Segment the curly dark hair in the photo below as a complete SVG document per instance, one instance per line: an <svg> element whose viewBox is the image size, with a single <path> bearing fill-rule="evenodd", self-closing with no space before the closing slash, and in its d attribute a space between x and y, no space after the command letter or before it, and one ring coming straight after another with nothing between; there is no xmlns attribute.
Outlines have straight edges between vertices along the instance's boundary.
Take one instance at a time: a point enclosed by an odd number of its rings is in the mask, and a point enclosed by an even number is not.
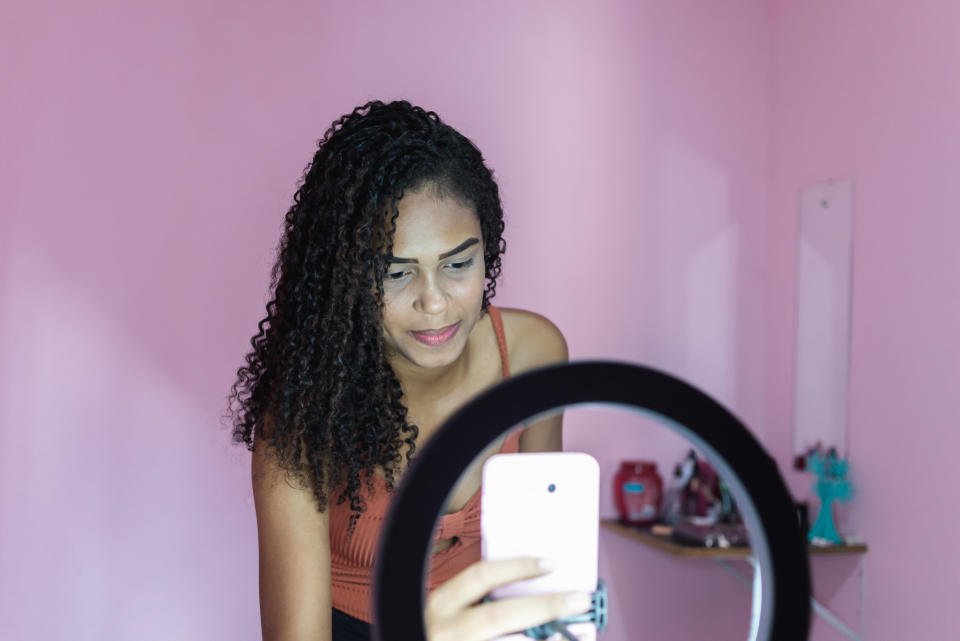
<svg viewBox="0 0 960 641"><path fill-rule="evenodd" d="M246 359L228 396L234 441L253 451L255 433L274 449L280 467L305 488L312 487L320 511L327 509L331 491L343 486L336 503L349 502L352 511L348 532L352 532L359 516L366 508L361 479L367 474L367 491L373 492L373 469L382 466L389 489L394 487L403 444L408 444L407 461L414 455L418 428L408 422L401 386L385 356L382 334L383 284L398 214L397 203L405 193L427 188L475 208L483 235L486 284L481 307L486 310L500 274L504 223L498 187L477 146L431 112L404 101L372 101L337 119L324 135L287 212L270 285L272 296Z"/></svg>

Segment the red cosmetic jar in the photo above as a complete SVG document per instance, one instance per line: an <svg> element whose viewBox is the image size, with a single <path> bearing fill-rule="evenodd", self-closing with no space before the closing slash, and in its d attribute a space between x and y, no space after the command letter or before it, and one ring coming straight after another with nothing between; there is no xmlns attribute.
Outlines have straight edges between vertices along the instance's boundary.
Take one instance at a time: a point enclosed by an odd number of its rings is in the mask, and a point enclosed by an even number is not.
<svg viewBox="0 0 960 641"><path fill-rule="evenodd" d="M653 524L659 515L663 496L663 482L653 461L623 461L613 480L615 501L623 524L634 526L645 526Z"/></svg>

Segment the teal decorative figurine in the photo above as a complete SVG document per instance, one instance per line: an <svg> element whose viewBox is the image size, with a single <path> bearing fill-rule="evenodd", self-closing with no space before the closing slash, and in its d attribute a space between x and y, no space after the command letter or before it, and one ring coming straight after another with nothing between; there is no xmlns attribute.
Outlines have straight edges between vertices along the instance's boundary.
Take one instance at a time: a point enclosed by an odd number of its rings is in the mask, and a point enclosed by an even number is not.
<svg viewBox="0 0 960 641"><path fill-rule="evenodd" d="M832 448L825 457L818 448L807 455L806 465L817 477L812 488L821 501L819 513L809 532L808 538L812 543L816 539L823 539L834 544L843 544L844 540L838 533L834 525L832 504L835 500L843 502L850 500L853 494L852 484L846 477L848 470L848 463L846 459L839 459Z"/></svg>

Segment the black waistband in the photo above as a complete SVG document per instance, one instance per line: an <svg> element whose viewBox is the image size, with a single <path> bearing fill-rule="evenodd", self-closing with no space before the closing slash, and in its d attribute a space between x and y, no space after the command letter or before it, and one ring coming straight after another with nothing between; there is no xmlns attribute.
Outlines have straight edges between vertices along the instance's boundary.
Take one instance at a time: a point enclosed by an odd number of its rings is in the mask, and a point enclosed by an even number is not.
<svg viewBox="0 0 960 641"><path fill-rule="evenodd" d="M332 641L371 641L372 637L371 629L371 625L367 622L349 615L333 607L332 612Z"/></svg>

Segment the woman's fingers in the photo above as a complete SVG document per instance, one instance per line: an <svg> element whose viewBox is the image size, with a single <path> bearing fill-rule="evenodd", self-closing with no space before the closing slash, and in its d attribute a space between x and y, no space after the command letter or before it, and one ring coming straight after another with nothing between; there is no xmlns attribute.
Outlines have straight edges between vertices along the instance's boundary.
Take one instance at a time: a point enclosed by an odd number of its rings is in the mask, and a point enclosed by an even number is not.
<svg viewBox="0 0 960 641"><path fill-rule="evenodd" d="M449 616L478 601L496 587L513 582L542 575L550 571L553 567L548 561L532 558L521 558L517 559L478 562L473 564L433 591L428 601L429 614L441 617Z"/></svg>
<svg viewBox="0 0 960 641"><path fill-rule="evenodd" d="M517 632L561 618L586 612L590 608L591 599L587 592L572 592L510 598L493 601L472 608L460 617L451 633L451 638L460 641L487 641L496 637Z"/></svg>
<svg viewBox="0 0 960 641"><path fill-rule="evenodd" d="M480 599L498 586L542 575L550 571L551 565L532 557L502 561L483 561L475 563L433 591L427 602L425 616L429 641L487 641L506 634L517 632L561 618L586 612L591 606L591 595L586 592L559 593L509 598L477 604Z"/></svg>

